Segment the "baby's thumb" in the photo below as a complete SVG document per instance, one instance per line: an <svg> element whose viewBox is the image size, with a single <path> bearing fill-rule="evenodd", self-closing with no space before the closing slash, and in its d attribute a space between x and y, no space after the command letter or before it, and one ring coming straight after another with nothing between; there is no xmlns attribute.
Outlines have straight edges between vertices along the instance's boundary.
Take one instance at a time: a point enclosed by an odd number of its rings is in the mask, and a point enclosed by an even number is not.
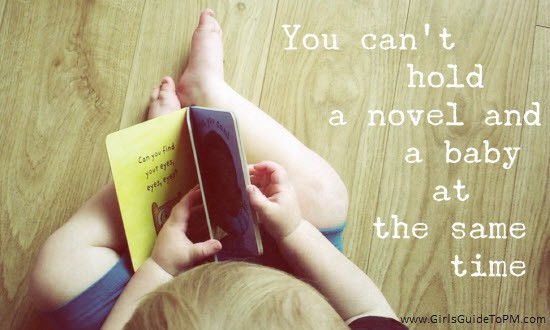
<svg viewBox="0 0 550 330"><path fill-rule="evenodd" d="M201 261L206 258L210 257L214 255L222 249L222 245L219 241L214 239L210 239L210 240L193 244L191 251L191 258L192 258L191 262L196 263Z"/></svg>
<svg viewBox="0 0 550 330"><path fill-rule="evenodd" d="M271 203L256 186L252 185L247 186L247 190L250 202L255 211L259 213L260 217L264 218L262 217L267 213Z"/></svg>

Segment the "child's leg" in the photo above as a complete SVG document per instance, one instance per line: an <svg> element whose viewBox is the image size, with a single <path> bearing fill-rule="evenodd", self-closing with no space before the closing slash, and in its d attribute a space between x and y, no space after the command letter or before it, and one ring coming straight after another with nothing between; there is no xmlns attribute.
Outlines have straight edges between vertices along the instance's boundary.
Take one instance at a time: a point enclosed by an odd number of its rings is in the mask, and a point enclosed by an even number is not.
<svg viewBox="0 0 550 330"><path fill-rule="evenodd" d="M108 184L82 206L70 220L51 235L43 246L36 259L31 275L31 291L36 307L41 310L52 310L81 292L96 281L114 265L119 258L119 253L123 248L125 243L123 234L120 227L121 223L113 185Z"/></svg>
<svg viewBox="0 0 550 330"><path fill-rule="evenodd" d="M346 189L336 172L326 161L305 146L287 130L263 111L230 88L223 80L223 53L220 27L210 11L205 11L201 16L199 25L193 36L188 66L177 84L177 94L183 106L196 105L232 110L237 116L249 163L254 163L266 160L272 160L284 166L298 194L303 216L318 228L325 228L337 226L345 220L347 207L347 194Z"/></svg>
<svg viewBox="0 0 550 330"><path fill-rule="evenodd" d="M30 293L38 309L44 311L49 311L55 309L84 291L98 280L110 270L120 258L120 254L126 250L126 243L113 183L105 186L89 200L72 216L70 220L52 234L45 243L36 258L30 277ZM164 78L160 86L153 91L151 98L149 117L157 116L181 108L174 91L174 81L170 78Z"/></svg>
<svg viewBox="0 0 550 330"><path fill-rule="evenodd" d="M177 85L178 96L183 106L194 104L232 110L237 114L249 161L273 160L284 166L299 196L303 216L320 229L339 225L345 218L347 203L346 189L336 173L324 160L302 144L288 131L265 113L233 91L223 80L221 31L215 19L207 11L201 15L200 24L194 35L189 64ZM37 307L42 310L52 310L82 292L107 272L120 259L120 253L126 248L114 188L110 183L92 197L72 218L48 239L39 253L31 273L30 290ZM173 80L164 78L160 89L152 92L149 118L164 114L180 107L175 98Z"/></svg>

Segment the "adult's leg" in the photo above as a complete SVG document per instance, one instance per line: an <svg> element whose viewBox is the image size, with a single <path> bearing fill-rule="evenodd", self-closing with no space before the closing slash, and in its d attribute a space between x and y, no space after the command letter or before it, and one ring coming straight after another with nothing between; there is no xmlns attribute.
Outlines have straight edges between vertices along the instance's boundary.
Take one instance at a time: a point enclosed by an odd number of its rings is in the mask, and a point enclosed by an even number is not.
<svg viewBox="0 0 550 330"><path fill-rule="evenodd" d="M188 65L176 86L176 91L182 106L197 105L230 110L234 112L238 120L248 162L255 163L265 160L272 160L282 165L287 170L290 179L297 192L303 217L319 228L327 228L337 226L345 220L348 200L346 188L333 168L322 158L304 145L286 129L267 114L233 90L223 79L223 51L221 29L212 12L207 10L201 14L199 24L193 36Z"/></svg>

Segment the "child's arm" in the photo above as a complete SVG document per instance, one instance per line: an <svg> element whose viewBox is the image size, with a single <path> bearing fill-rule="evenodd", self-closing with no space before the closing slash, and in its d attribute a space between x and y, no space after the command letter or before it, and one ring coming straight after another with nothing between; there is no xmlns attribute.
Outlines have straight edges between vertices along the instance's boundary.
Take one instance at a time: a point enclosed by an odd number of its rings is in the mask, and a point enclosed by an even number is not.
<svg viewBox="0 0 550 330"><path fill-rule="evenodd" d="M156 240L151 256L143 263L132 277L110 313L103 326L104 329L121 329L130 318L144 296L170 280L178 274L192 267L196 263L217 253L221 248L221 243L216 240L209 240L205 242L193 244L185 234L190 215L198 208L202 208L202 205L194 206L200 198L200 190L196 186L187 194L174 207L169 218L162 228Z"/></svg>
<svg viewBox="0 0 550 330"><path fill-rule="evenodd" d="M288 262L292 265L298 275L306 279L322 293L345 321L353 317L361 315L366 316L383 316L397 319L395 314L378 288L366 274L341 253L309 222L302 220L294 232L278 241L278 246Z"/></svg>
<svg viewBox="0 0 550 330"><path fill-rule="evenodd" d="M276 241L281 251L298 276L306 279L319 291L324 295L344 320L360 315L384 316L397 319L395 314L380 291L367 275L342 254L311 224L301 218L298 203L293 188L288 182L285 170L280 166L272 162L263 162L250 167L251 181L255 186L249 186L249 195L253 206L259 214L263 225Z"/></svg>

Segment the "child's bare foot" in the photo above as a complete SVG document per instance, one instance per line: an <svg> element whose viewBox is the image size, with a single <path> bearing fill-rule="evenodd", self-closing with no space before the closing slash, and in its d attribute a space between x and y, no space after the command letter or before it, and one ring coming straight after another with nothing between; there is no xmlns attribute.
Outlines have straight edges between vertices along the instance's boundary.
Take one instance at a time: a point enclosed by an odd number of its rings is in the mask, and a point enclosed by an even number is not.
<svg viewBox="0 0 550 330"><path fill-rule="evenodd" d="M161 81L160 85L151 92L148 112L147 119L151 119L159 116L164 115L181 108L181 104L176 95L175 87L175 83L171 77L164 77Z"/></svg>
<svg viewBox="0 0 550 330"><path fill-rule="evenodd" d="M223 47L220 27L211 10L205 10L200 14L199 24L194 33L187 66L176 86L176 94L183 107L194 105L233 111L238 120L242 139L246 149L247 160L254 164L268 159L278 162L289 172L289 178L299 195L301 210L305 219L315 219L311 222L318 228L328 228L340 225L342 219L345 219L347 206L347 191L338 175L326 161L306 147L280 124L252 103L241 96L224 81L223 68ZM319 181L319 176L326 179Z"/></svg>
<svg viewBox="0 0 550 330"><path fill-rule="evenodd" d="M213 106L216 101L212 99L219 99L230 87L224 82L223 63L223 49L221 33L221 29L217 21L214 17L214 11L207 9L201 13L198 25L193 35L191 47L187 67L178 82L176 88L176 93L182 106L198 105L205 106Z"/></svg>

